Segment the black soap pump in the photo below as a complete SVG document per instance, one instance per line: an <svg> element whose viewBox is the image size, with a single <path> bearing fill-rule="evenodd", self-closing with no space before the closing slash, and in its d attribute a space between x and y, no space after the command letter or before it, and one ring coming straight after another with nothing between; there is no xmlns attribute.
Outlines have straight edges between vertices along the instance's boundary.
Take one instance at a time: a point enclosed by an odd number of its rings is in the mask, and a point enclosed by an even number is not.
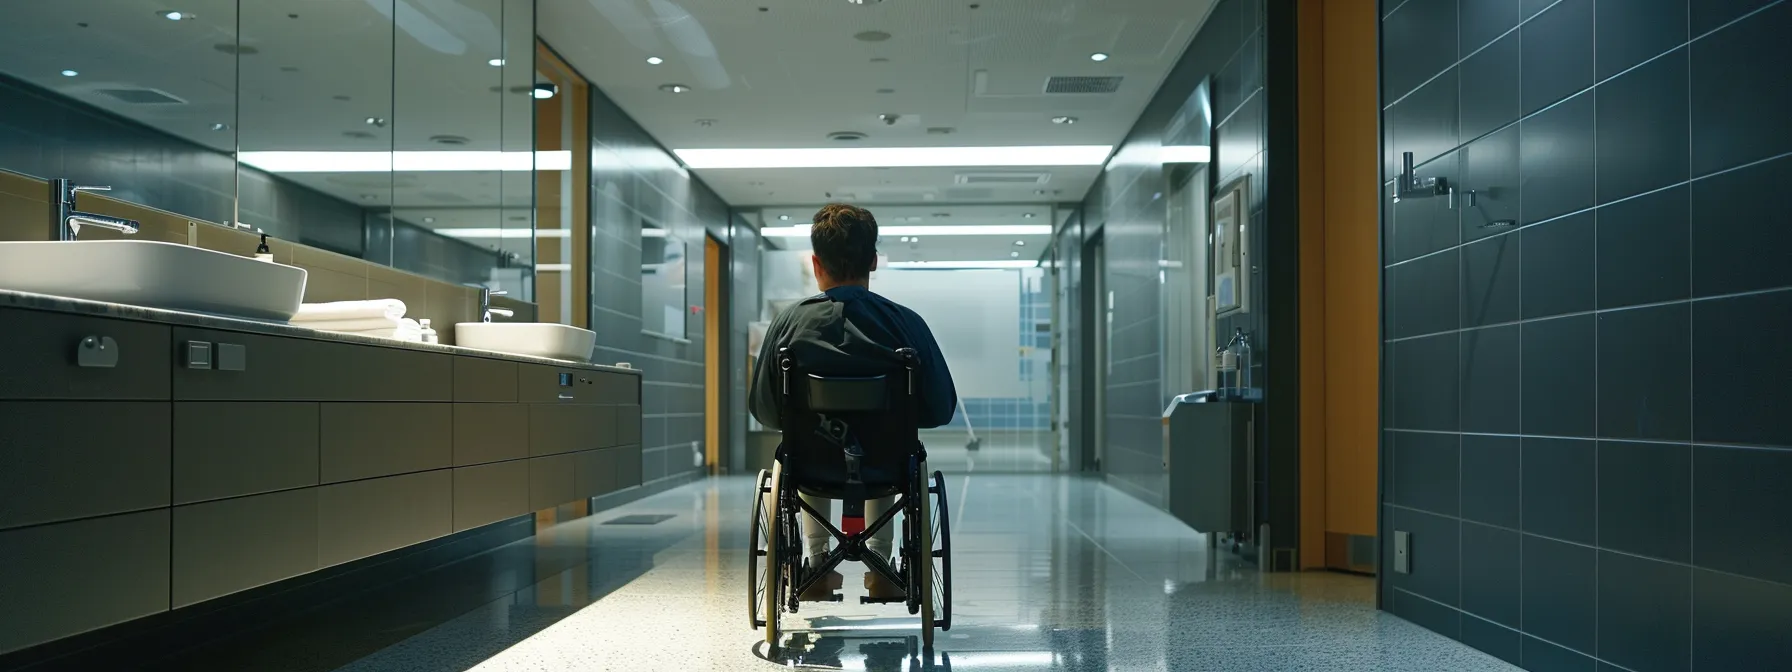
<svg viewBox="0 0 1792 672"><path fill-rule="evenodd" d="M255 252L255 257L257 260L272 263L274 259L268 244L267 234L261 232L260 242Z"/></svg>

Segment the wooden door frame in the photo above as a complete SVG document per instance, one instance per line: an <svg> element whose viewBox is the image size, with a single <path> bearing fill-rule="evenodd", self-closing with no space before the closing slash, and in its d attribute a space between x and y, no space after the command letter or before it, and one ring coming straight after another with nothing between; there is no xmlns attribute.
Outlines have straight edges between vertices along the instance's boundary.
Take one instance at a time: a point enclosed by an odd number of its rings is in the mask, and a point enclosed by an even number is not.
<svg viewBox="0 0 1792 672"><path fill-rule="evenodd" d="M704 237L704 355L705 436L704 461L710 474L726 473L728 466L725 448L729 437L729 385L727 361L729 328L728 291L730 251L726 243L707 233Z"/></svg>

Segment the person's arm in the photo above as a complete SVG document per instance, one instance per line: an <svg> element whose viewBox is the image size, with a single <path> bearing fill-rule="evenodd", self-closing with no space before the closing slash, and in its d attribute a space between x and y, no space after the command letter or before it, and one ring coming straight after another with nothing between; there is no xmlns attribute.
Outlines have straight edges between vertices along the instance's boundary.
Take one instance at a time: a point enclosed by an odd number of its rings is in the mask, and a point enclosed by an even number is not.
<svg viewBox="0 0 1792 672"><path fill-rule="evenodd" d="M918 422L920 429L935 428L950 423L957 409L956 389L947 362L930 329L923 320L915 316L916 350L920 359L922 384Z"/></svg>
<svg viewBox="0 0 1792 672"><path fill-rule="evenodd" d="M748 406L752 416L768 429L775 430L781 429L779 401L775 389L779 374L777 360L778 350L785 337L785 332L791 310L787 309L775 316L765 333L749 390Z"/></svg>

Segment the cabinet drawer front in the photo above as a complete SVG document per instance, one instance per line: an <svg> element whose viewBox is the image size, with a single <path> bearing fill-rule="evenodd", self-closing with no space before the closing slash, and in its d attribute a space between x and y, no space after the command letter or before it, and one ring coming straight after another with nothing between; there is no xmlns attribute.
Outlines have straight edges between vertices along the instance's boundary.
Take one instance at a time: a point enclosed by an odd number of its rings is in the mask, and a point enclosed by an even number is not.
<svg viewBox="0 0 1792 672"><path fill-rule="evenodd" d="M615 461L617 450L592 450L575 454L576 461L575 488L578 497L596 497L615 491L617 482Z"/></svg>
<svg viewBox="0 0 1792 672"><path fill-rule="evenodd" d="M530 513L529 462L522 460L453 469L453 524L456 532Z"/></svg>
<svg viewBox="0 0 1792 672"><path fill-rule="evenodd" d="M169 606L170 515L167 509L76 521L0 532L0 590L0 654L167 610Z"/></svg>
<svg viewBox="0 0 1792 672"><path fill-rule="evenodd" d="M619 489L641 485L643 481L642 468L643 455L640 446L625 446L609 450L614 454L614 459L616 478L616 488Z"/></svg>
<svg viewBox="0 0 1792 672"><path fill-rule="evenodd" d="M529 406L522 404L456 403L453 412L453 464L457 467L523 458L529 455L530 418Z"/></svg>
<svg viewBox="0 0 1792 672"><path fill-rule="evenodd" d="M0 529L168 506L170 502L170 406L168 402L110 402L0 401Z"/></svg>
<svg viewBox="0 0 1792 672"><path fill-rule="evenodd" d="M394 475L450 467L452 462L452 403L328 403L321 405L320 460L320 481L327 483Z"/></svg>
<svg viewBox="0 0 1792 672"><path fill-rule="evenodd" d="M174 503L183 504L315 485L319 483L320 405L310 402L175 402L174 407L173 471Z"/></svg>
<svg viewBox="0 0 1792 672"><path fill-rule="evenodd" d="M180 400L326 401L448 401L452 398L453 363L450 355L397 348L240 333L178 328L173 333L176 360L173 364L173 395ZM240 346L246 363L242 370L189 368L187 360L188 343L210 343L215 354L224 346Z"/></svg>
<svg viewBox="0 0 1792 672"><path fill-rule="evenodd" d="M0 308L0 353L0 399L62 399L165 400L170 396L170 327L160 325L112 319L5 308ZM112 354L100 353L85 366L80 365L78 352L84 339L91 337L115 343ZM110 362L110 368L97 365Z"/></svg>
<svg viewBox="0 0 1792 672"><path fill-rule="evenodd" d="M530 510L535 511L552 508L577 499L576 482L576 460L573 454L532 458L528 460L529 470Z"/></svg>
<svg viewBox="0 0 1792 672"><path fill-rule="evenodd" d="M172 574L173 607L177 608L307 573L317 568L318 520L318 487L176 507L173 511Z"/></svg>
<svg viewBox="0 0 1792 672"><path fill-rule="evenodd" d="M449 469L323 486L319 490L318 521L318 564L320 568L351 561L447 535L452 532L452 478Z"/></svg>
<svg viewBox="0 0 1792 672"><path fill-rule="evenodd" d="M607 447L614 443L616 407L588 405L531 404L529 408L530 417L529 430L530 454L535 456L556 454Z"/></svg>
<svg viewBox="0 0 1792 672"><path fill-rule="evenodd" d="M596 396L594 400L597 403L621 405L640 404L640 387L641 379L640 375L609 372L587 372L587 375L593 377Z"/></svg>
<svg viewBox="0 0 1792 672"><path fill-rule="evenodd" d="M519 363L466 356L458 356L454 358L453 371L454 382L453 399L458 402L518 402Z"/></svg>
<svg viewBox="0 0 1792 672"><path fill-rule="evenodd" d="M642 408L637 405L616 407L616 429L613 445L637 445L641 443L642 419Z"/></svg>

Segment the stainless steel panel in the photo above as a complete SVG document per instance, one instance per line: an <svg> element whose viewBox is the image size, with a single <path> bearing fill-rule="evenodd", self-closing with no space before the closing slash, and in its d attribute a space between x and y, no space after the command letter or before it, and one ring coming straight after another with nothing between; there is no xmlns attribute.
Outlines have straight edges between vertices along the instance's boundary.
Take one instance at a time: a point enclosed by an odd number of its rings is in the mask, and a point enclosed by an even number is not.
<svg viewBox="0 0 1792 672"><path fill-rule="evenodd" d="M173 511L172 570L173 604L176 608L310 572L318 568L318 488L307 488L177 507Z"/></svg>
<svg viewBox="0 0 1792 672"><path fill-rule="evenodd" d="M529 406L522 404L477 403L456 403L453 410L453 465L462 466L522 458L528 456L530 431Z"/></svg>
<svg viewBox="0 0 1792 672"><path fill-rule="evenodd" d="M428 472L321 486L318 490L318 566L326 567L378 554L449 534L452 530L452 477L448 469Z"/></svg>
<svg viewBox="0 0 1792 672"><path fill-rule="evenodd" d="M455 356L453 367L453 400L459 402L518 402L519 363L466 356Z"/></svg>
<svg viewBox="0 0 1792 672"><path fill-rule="evenodd" d="M164 402L0 401L0 528L68 520L170 505L170 403Z"/></svg>
<svg viewBox="0 0 1792 672"><path fill-rule="evenodd" d="M173 503L183 504L315 485L319 484L319 404L311 402L176 402L174 406L173 453Z"/></svg>
<svg viewBox="0 0 1792 672"><path fill-rule="evenodd" d="M0 532L0 643L0 654L164 611L169 608L170 552L170 512L159 510L47 525Z"/></svg>
<svg viewBox="0 0 1792 672"><path fill-rule="evenodd" d="M0 308L0 364L0 399L68 399L165 400L170 396L169 372L172 364L170 330L166 325L8 308ZM81 367L76 360L81 342L90 336L113 339L116 344L116 363L110 367Z"/></svg>
<svg viewBox="0 0 1792 672"><path fill-rule="evenodd" d="M453 469L453 529L457 532L513 517L530 513L529 462L522 460Z"/></svg>
<svg viewBox="0 0 1792 672"><path fill-rule="evenodd" d="M577 499L576 480L576 460L573 454L529 458L529 506L531 510L540 510L554 507Z"/></svg>
<svg viewBox="0 0 1792 672"><path fill-rule="evenodd" d="M320 476L323 484L451 467L453 451L453 405L446 403L327 403L321 405Z"/></svg>

